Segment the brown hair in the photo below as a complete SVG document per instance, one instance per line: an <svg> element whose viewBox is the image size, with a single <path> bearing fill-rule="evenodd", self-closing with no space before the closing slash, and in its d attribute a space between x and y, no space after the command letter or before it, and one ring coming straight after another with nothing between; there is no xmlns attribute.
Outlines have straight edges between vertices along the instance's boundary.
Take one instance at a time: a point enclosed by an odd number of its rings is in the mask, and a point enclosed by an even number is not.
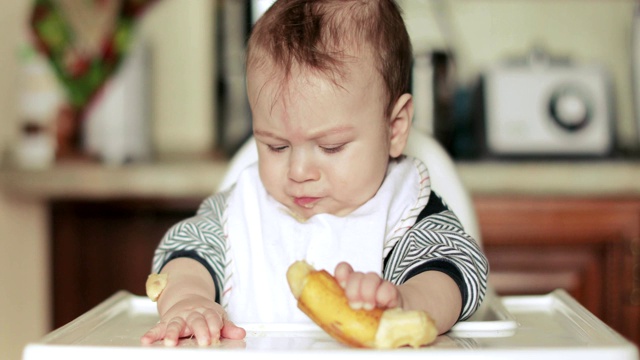
<svg viewBox="0 0 640 360"><path fill-rule="evenodd" d="M398 6L393 0L279 0L256 22L249 40L247 54L247 67L257 67L267 64L267 60L276 66L275 71L282 71L285 80L289 77L292 66L296 64L308 69L321 72L338 83L335 79L344 76L341 64L356 54L371 54L375 56L374 62L383 79L388 97L387 114L391 112L393 104L404 93L408 92L411 74L412 52L411 43Z"/></svg>

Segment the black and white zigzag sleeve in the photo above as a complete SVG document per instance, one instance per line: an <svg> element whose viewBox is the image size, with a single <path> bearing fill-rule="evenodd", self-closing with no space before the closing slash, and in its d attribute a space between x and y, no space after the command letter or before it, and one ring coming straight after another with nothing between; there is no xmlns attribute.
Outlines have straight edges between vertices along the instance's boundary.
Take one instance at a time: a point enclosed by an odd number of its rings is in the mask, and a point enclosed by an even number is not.
<svg viewBox="0 0 640 360"><path fill-rule="evenodd" d="M444 272L451 276L460 288L463 300L463 306L459 320L465 320L475 312L483 300L486 291L488 272L488 262L482 251L474 239L465 233L457 217L445 207L443 211L427 216L416 223L397 243L387 259L384 271L384 278L395 284L401 284L411 277L428 270L435 270Z"/></svg>
<svg viewBox="0 0 640 360"><path fill-rule="evenodd" d="M153 262L153 272L159 272L166 263L175 258L186 257L194 259L204 265L211 274L216 285L216 297L218 302L223 286L220 281L224 275L227 247L224 231L224 215L229 191L216 194L204 200L194 217L181 221L170 228L164 236L155 252Z"/></svg>

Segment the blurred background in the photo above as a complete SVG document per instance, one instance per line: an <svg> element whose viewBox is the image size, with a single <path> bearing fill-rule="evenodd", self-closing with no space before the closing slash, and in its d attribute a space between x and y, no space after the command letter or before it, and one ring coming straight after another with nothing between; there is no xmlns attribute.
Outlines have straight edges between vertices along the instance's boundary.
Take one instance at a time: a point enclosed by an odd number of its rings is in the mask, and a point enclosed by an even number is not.
<svg viewBox="0 0 640 360"><path fill-rule="evenodd" d="M22 347L83 313L120 288L141 295L153 250L165 230L174 222L194 212L200 200L215 189L231 155L250 134L251 122L244 94L243 57L244 42L252 24L271 0L153 0L149 1L3 0L0 4L0 238L0 352L6 358L19 359ZM566 289L597 316L638 344L640 337L640 195L638 154L640 147L636 70L640 70L640 38L634 35L636 2L632 0L401 0L414 49L415 62L412 86L416 104L415 127L435 136L453 157L478 207L484 245L492 265L492 280L501 294L544 293L558 287Z"/></svg>

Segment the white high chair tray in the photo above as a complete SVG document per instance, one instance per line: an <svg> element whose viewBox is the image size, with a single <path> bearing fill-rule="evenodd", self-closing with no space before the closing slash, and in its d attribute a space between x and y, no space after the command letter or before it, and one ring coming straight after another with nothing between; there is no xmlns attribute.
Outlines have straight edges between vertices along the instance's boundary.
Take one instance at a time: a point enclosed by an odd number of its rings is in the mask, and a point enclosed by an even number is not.
<svg viewBox="0 0 640 360"><path fill-rule="evenodd" d="M449 333L438 337L432 345L418 349L404 348L393 350L365 350L348 348L336 342L315 325L265 324L243 324L248 333L245 340L222 340L219 344L200 348L193 339L181 340L178 347L167 348L160 344L144 346L139 343L140 336L158 321L155 304L146 298L121 291L70 323L46 335L41 341L27 345L23 353L23 360L36 360L56 358L71 359L152 359L156 360L189 358L194 359L263 359L267 358L290 359L359 359L394 358L471 359L480 358L503 359L564 359L569 358L594 359L638 359L638 350L634 345L620 336L582 307L564 291L558 290L547 295L506 297L489 296L483 308L471 320L457 324Z"/></svg>

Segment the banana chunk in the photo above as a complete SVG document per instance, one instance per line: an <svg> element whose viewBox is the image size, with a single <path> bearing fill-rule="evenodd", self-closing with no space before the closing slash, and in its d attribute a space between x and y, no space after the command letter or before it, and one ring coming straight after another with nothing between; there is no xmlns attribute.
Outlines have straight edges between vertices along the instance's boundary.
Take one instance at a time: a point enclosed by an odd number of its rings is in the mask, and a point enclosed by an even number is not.
<svg viewBox="0 0 640 360"><path fill-rule="evenodd" d="M146 293L149 298L154 302L156 302L167 284L168 274L150 274L147 279L146 284Z"/></svg>
<svg viewBox="0 0 640 360"><path fill-rule="evenodd" d="M389 309L355 310L350 307L344 291L333 276L324 270L316 270L305 261L297 261L290 266L287 273L287 279L293 295L298 301L298 307L325 331L335 339L344 344L355 347L387 349L405 346L419 347L433 342L437 336L437 330L433 321L424 311L406 311L399 309Z"/></svg>

